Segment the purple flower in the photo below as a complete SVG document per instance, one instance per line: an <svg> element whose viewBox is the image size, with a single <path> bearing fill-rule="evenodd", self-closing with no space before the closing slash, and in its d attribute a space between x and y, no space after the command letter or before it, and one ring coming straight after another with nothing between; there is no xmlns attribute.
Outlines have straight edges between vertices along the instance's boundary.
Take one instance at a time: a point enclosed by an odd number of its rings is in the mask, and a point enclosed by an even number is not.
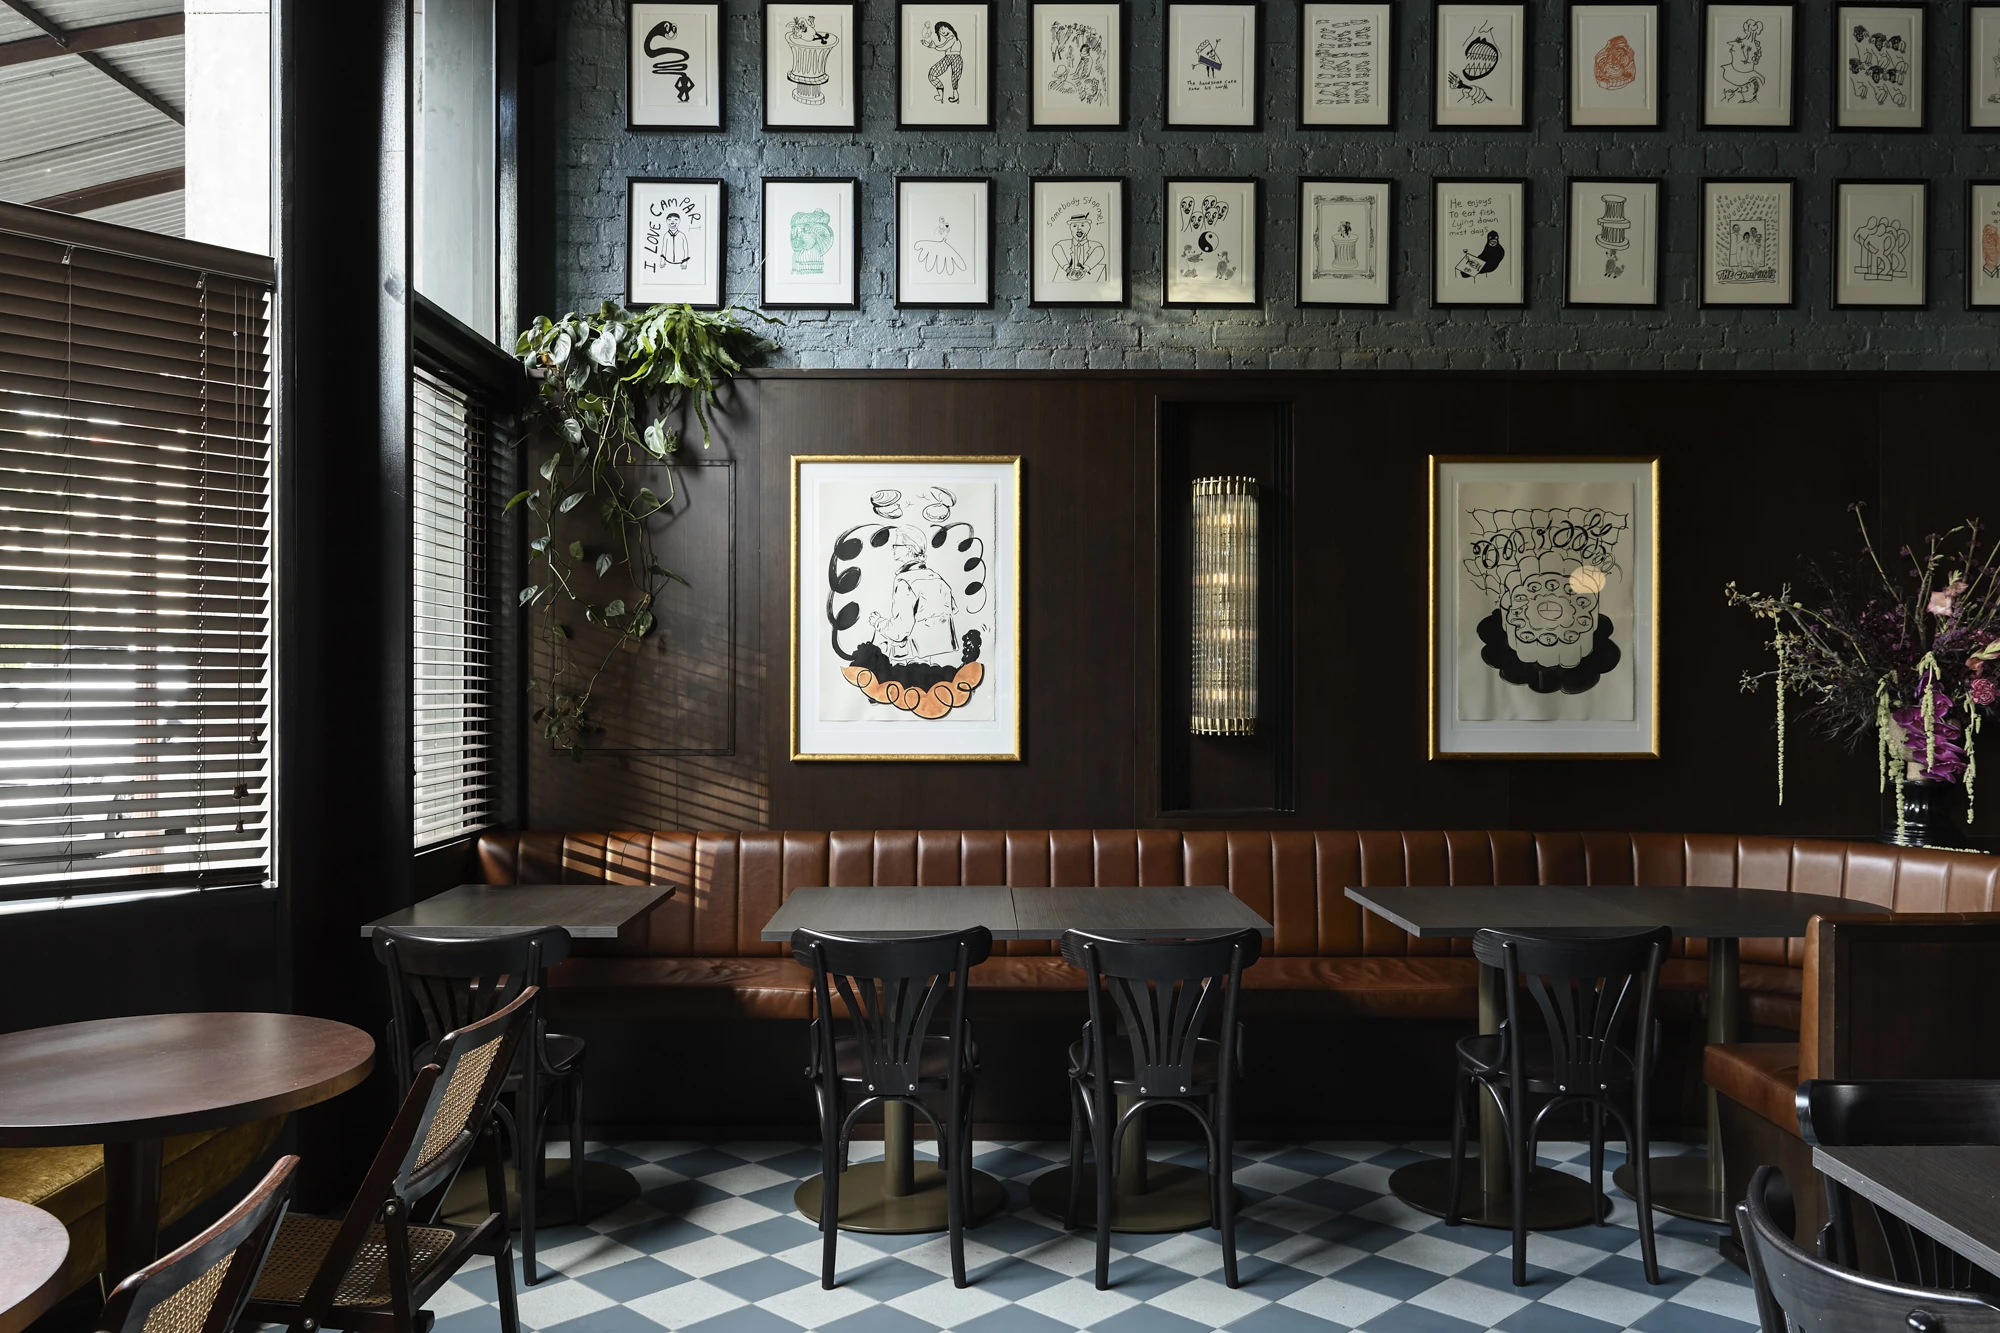
<svg viewBox="0 0 2000 1333"><path fill-rule="evenodd" d="M1980 707L1991 706L2000 696L2000 685L1996 685L1994 680L1981 676L1973 680L1969 688L1969 696L1972 703Z"/></svg>
<svg viewBox="0 0 2000 1333"><path fill-rule="evenodd" d="M1962 746L1963 728L1946 719L1952 705L1949 697L1941 693L1933 697L1931 743L1934 747L1934 760L1926 768L1927 746L1920 702L1892 712L1891 717L1900 729L1910 761L1920 769L1919 778L1957 783L1967 767L1967 757Z"/></svg>

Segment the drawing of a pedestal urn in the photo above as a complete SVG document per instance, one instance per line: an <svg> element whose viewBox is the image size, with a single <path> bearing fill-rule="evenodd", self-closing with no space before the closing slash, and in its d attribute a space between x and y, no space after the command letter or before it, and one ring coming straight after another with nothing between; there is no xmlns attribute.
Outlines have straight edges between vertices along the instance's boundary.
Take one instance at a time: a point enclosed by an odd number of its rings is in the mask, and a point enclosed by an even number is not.
<svg viewBox="0 0 2000 1333"><path fill-rule="evenodd" d="M793 19L786 34L786 41L792 56L792 67L785 77L794 85L793 94L795 100L806 105L819 106L825 103L825 86L829 80L827 65L832 52L841 42L836 34L816 30L812 15Z"/></svg>

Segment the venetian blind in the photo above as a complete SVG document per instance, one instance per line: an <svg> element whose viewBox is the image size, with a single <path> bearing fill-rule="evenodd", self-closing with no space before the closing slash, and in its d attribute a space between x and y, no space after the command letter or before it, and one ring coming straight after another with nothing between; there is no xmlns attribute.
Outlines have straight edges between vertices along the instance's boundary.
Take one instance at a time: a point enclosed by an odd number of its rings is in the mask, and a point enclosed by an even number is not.
<svg viewBox="0 0 2000 1333"><path fill-rule="evenodd" d="M490 824L493 810L492 757L493 734L491 605L487 593L487 423L483 400L420 368L414 373L412 442L414 665L413 676L414 844L418 849L469 834Z"/></svg>
<svg viewBox="0 0 2000 1333"><path fill-rule="evenodd" d="M0 204L0 897L264 882L269 867L271 401L268 260Z"/></svg>

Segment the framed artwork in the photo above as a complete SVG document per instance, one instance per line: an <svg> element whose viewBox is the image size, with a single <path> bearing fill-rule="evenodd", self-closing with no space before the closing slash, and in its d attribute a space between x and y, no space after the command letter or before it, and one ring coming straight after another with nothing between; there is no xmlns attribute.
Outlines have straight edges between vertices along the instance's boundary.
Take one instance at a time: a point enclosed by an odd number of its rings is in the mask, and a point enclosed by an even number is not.
<svg viewBox="0 0 2000 1333"><path fill-rule="evenodd" d="M1568 183L1565 303L1571 306L1657 308L1662 303L1660 278L1663 249L1662 207L1664 192L1661 180L1572 177Z"/></svg>
<svg viewBox="0 0 2000 1333"><path fill-rule="evenodd" d="M1260 261L1261 203L1259 182L1252 177L1166 180L1163 215L1168 234L1163 238L1163 306L1172 308L1251 307L1262 305Z"/></svg>
<svg viewBox="0 0 2000 1333"><path fill-rule="evenodd" d="M1127 261L1129 230L1125 178L1035 177L1031 178L1032 262L1030 305L1034 307L1127 306Z"/></svg>
<svg viewBox="0 0 2000 1333"><path fill-rule="evenodd" d="M1832 63L1833 129L1845 130L1922 132L1926 127L1927 57L1925 7L1921 2L1835 6Z"/></svg>
<svg viewBox="0 0 2000 1333"><path fill-rule="evenodd" d="M1657 458L1512 458L1491 456L1431 458L1431 549L1430 758L1658 758L1659 529Z"/></svg>
<svg viewBox="0 0 2000 1333"><path fill-rule="evenodd" d="M640 3L634 0L627 5L627 130L722 131L723 127L722 5L716 2Z"/></svg>
<svg viewBox="0 0 2000 1333"><path fill-rule="evenodd" d="M1396 63L1393 5L1387 0L1308 0L1300 6L1300 128L1330 127L1392 129L1394 125L1394 72Z"/></svg>
<svg viewBox="0 0 2000 1333"><path fill-rule="evenodd" d="M1840 180L1835 183L1832 235L1835 249L1832 299L1837 308L1927 308L1928 181L1921 180Z"/></svg>
<svg viewBox="0 0 2000 1333"><path fill-rule="evenodd" d="M955 0L951 4L904 0L897 9L898 129L994 129L992 4L987 0Z"/></svg>
<svg viewBox="0 0 2000 1333"><path fill-rule="evenodd" d="M858 4L845 0L826 3L768 0L764 7L764 128L795 130L853 130L859 127L860 94L856 83L858 39Z"/></svg>
<svg viewBox="0 0 2000 1333"><path fill-rule="evenodd" d="M1627 129L1660 129L1663 124L1662 52L1664 48L1664 6L1656 1L1628 0L1621 3L1570 3L1567 12L1566 60L1569 72L1565 122L1570 129L1612 127Z"/></svg>
<svg viewBox="0 0 2000 1333"><path fill-rule="evenodd" d="M1021 756L1021 459L1017 456L807 456L792 459L792 637L791 746L793 760L1020 760Z"/></svg>
<svg viewBox="0 0 2000 1333"><path fill-rule="evenodd" d="M1303 308L1359 306L1388 308L1392 303L1392 275L1396 260L1393 230L1394 183L1386 179L1305 179L1300 180L1297 249L1299 256L1298 305Z"/></svg>
<svg viewBox="0 0 2000 1333"><path fill-rule="evenodd" d="M858 309L858 181L854 178L776 177L762 180L762 307L769 309Z"/></svg>
<svg viewBox="0 0 2000 1333"><path fill-rule="evenodd" d="M1476 128L1521 129L1527 127L1529 53L1528 10L1523 3L1463 3L1434 0L1432 29L1433 59L1432 128Z"/></svg>
<svg viewBox="0 0 2000 1333"><path fill-rule="evenodd" d="M2000 129L2000 3L1976 0L1965 6L1964 44L1966 129L1972 131Z"/></svg>
<svg viewBox="0 0 2000 1333"><path fill-rule="evenodd" d="M1796 128L1794 76L1798 41L1798 9L1790 0L1765 0L1759 3L1722 3L1706 0L1702 7L1702 101L1699 123L1702 129L1744 129L1791 130Z"/></svg>
<svg viewBox="0 0 2000 1333"><path fill-rule="evenodd" d="M1166 14L1164 127L1169 128L1236 127L1261 128L1262 5L1252 0L1224 3L1184 3L1168 0Z"/></svg>
<svg viewBox="0 0 2000 1333"><path fill-rule="evenodd" d="M897 177L896 300L897 308L993 308L993 262L991 239L992 178L954 177Z"/></svg>
<svg viewBox="0 0 2000 1333"><path fill-rule="evenodd" d="M1790 307L1795 304L1796 181L1790 179L1712 178L1703 180L1699 247L1701 267L1700 305Z"/></svg>
<svg viewBox="0 0 2000 1333"><path fill-rule="evenodd" d="M1967 198L1967 307L1973 310L2000 310L2000 181L1986 180L1969 182Z"/></svg>
<svg viewBox="0 0 2000 1333"><path fill-rule="evenodd" d="M1441 306L1526 306L1527 300L1528 232L1527 179L1439 178L1433 182L1434 304Z"/></svg>
<svg viewBox="0 0 2000 1333"><path fill-rule="evenodd" d="M723 305L725 216L725 186L720 179L676 179L634 178L628 181L628 237L626 275L627 304L637 308L662 303L682 303L705 309L718 309Z"/></svg>
<svg viewBox="0 0 2000 1333"><path fill-rule="evenodd" d="M1032 3L1028 7L1030 67L1029 124L1031 128L1125 129L1127 118L1125 5L1117 0L1097 0L1091 3Z"/></svg>

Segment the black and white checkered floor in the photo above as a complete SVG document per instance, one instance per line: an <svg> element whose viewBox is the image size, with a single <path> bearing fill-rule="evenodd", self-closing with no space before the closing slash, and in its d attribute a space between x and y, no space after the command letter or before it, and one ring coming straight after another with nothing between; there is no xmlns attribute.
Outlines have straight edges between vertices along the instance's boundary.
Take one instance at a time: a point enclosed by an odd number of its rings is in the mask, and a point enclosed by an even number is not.
<svg viewBox="0 0 2000 1333"><path fill-rule="evenodd" d="M839 1333L1194 1333L1226 1329L1233 1333L1474 1333L1492 1328L1514 1333L1748 1333L1756 1321L1748 1279L1717 1254L1718 1229L1657 1215L1663 1286L1644 1283L1631 1203L1615 1191L1613 1224L1530 1236L1528 1288L1510 1285L1508 1235L1467 1225L1452 1229L1387 1194L1389 1172L1444 1146L1353 1142L1239 1146L1235 1178L1245 1203L1239 1226L1241 1288L1224 1285L1217 1232L1114 1237L1113 1289L1099 1293L1091 1280L1093 1241L1087 1233L1067 1234L1028 1203L1027 1182L1062 1158L1060 1143L980 1143L975 1165L1007 1182L1008 1210L967 1234L968 1289L953 1288L944 1237L841 1236L839 1289L820 1289L818 1231L792 1208L794 1186L818 1170L817 1152L793 1142L595 1144L589 1156L627 1167L641 1184L641 1198L588 1224L541 1233L541 1260L558 1274L519 1295L523 1327L578 1333L789 1333L804 1328ZM477 1260L431 1302L439 1333L497 1333L491 1260ZM1581 1176L1582 1144L1544 1144L1543 1163ZM880 1155L880 1144L855 1144L855 1160ZM1198 1165L1198 1150L1172 1159Z"/></svg>

